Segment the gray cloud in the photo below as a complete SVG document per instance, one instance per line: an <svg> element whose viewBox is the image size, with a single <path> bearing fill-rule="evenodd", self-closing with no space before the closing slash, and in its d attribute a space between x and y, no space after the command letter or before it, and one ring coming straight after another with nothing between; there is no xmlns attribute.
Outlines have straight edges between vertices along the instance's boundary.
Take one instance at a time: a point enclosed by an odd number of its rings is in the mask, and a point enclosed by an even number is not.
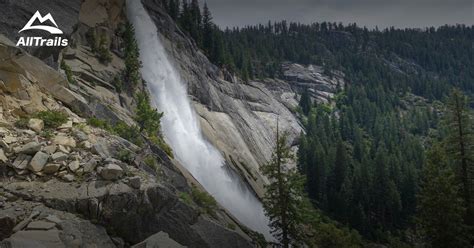
<svg viewBox="0 0 474 248"><path fill-rule="evenodd" d="M318 21L325 21L349 23L355 22L361 26L376 27L387 27L391 26L400 27L422 27L461 23L470 25L474 24L474 5L472 0L398 0L393 1L385 0L206 0L212 12L216 23L222 27L244 26L259 23L266 23L270 20L274 21L285 20L307 23Z"/></svg>

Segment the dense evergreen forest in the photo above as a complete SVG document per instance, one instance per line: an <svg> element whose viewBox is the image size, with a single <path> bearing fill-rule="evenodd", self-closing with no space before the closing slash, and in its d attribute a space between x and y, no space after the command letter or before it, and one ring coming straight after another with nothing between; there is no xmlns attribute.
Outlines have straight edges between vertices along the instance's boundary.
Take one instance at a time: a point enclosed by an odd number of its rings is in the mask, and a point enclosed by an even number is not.
<svg viewBox="0 0 474 248"><path fill-rule="evenodd" d="M301 134L297 162L299 172L306 178L305 191L314 207L341 225L355 230L367 240L396 247L409 247L420 244L429 247L467 247L472 240L473 226L472 190L474 169L474 140L472 111L474 90L474 27L463 25L421 29L402 29L388 28L381 30L329 22L306 24L281 22L222 30L213 23L211 14L207 6L201 11L197 0L190 1L166 0L164 4L169 13L214 63L240 75L244 81L268 77L281 77L281 63L286 61L323 66L325 75L331 76L335 70L344 73L347 86L336 95L333 104L321 104L311 101L309 89L302 92L298 112L306 131Z"/></svg>

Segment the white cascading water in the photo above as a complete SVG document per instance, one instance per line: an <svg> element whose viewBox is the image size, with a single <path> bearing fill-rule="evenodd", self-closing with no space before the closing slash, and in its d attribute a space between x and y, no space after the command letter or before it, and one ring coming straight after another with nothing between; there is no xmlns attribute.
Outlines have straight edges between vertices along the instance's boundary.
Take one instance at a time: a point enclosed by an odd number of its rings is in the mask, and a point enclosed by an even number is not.
<svg viewBox="0 0 474 248"><path fill-rule="evenodd" d="M228 210L241 222L250 228L263 234L268 239L273 239L269 231L268 220L264 213L261 203L239 177L227 170L224 166L224 160L220 153L209 143L203 138L197 118L186 91L185 85L178 73L169 60L158 35L157 28L139 0L127 0L127 15L135 29L135 34L140 50L140 58L142 62L142 76L147 83L153 103L159 110L165 112L162 121L162 130L167 141L172 148L175 156L205 188L209 192L214 196L216 200Z"/></svg>

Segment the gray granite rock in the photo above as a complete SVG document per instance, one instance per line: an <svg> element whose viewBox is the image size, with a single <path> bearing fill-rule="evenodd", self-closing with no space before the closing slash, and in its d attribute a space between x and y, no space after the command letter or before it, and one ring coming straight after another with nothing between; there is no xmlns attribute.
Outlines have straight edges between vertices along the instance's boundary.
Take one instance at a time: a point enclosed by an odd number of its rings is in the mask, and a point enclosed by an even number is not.
<svg viewBox="0 0 474 248"><path fill-rule="evenodd" d="M34 221L30 223L29 223L27 227L26 226L26 230L48 230L52 229L57 225L54 223L43 221Z"/></svg>
<svg viewBox="0 0 474 248"><path fill-rule="evenodd" d="M31 160L28 166L28 169L32 170L30 171L38 172L42 170L46 164L49 158L49 155L45 153L41 152L37 152L33 158Z"/></svg>
<svg viewBox="0 0 474 248"><path fill-rule="evenodd" d="M29 155L33 155L37 153L36 152L40 151L41 147L41 144L35 141L31 142L30 142L16 149L15 148L15 153L20 153Z"/></svg>
<svg viewBox="0 0 474 248"><path fill-rule="evenodd" d="M119 179L122 175L123 173L123 169L119 166L115 164L108 164L104 166L100 173L101 176L106 180L115 180Z"/></svg>
<svg viewBox="0 0 474 248"><path fill-rule="evenodd" d="M31 156L24 154L19 154L12 164L13 168L20 170L22 170L26 169L28 165L32 158Z"/></svg>

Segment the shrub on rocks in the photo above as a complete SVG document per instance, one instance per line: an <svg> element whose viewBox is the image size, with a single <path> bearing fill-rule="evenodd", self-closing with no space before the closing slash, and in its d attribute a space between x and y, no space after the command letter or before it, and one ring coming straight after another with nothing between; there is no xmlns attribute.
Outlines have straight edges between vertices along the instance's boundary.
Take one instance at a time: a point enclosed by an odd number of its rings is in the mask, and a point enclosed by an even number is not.
<svg viewBox="0 0 474 248"><path fill-rule="evenodd" d="M215 199L210 195L206 192L202 191L195 186L193 186L191 191L191 195L194 202L204 210L204 212L212 216L215 216L215 211L217 208L217 203Z"/></svg>
<svg viewBox="0 0 474 248"><path fill-rule="evenodd" d="M19 119L14 123L15 127L22 129L26 129L28 128L28 124L29 120L26 118L23 117Z"/></svg>
<svg viewBox="0 0 474 248"><path fill-rule="evenodd" d="M43 111L36 114L35 117L40 119L44 121L44 126L47 128L55 129L56 128L67 122L68 118L67 114L64 113L59 111Z"/></svg>

